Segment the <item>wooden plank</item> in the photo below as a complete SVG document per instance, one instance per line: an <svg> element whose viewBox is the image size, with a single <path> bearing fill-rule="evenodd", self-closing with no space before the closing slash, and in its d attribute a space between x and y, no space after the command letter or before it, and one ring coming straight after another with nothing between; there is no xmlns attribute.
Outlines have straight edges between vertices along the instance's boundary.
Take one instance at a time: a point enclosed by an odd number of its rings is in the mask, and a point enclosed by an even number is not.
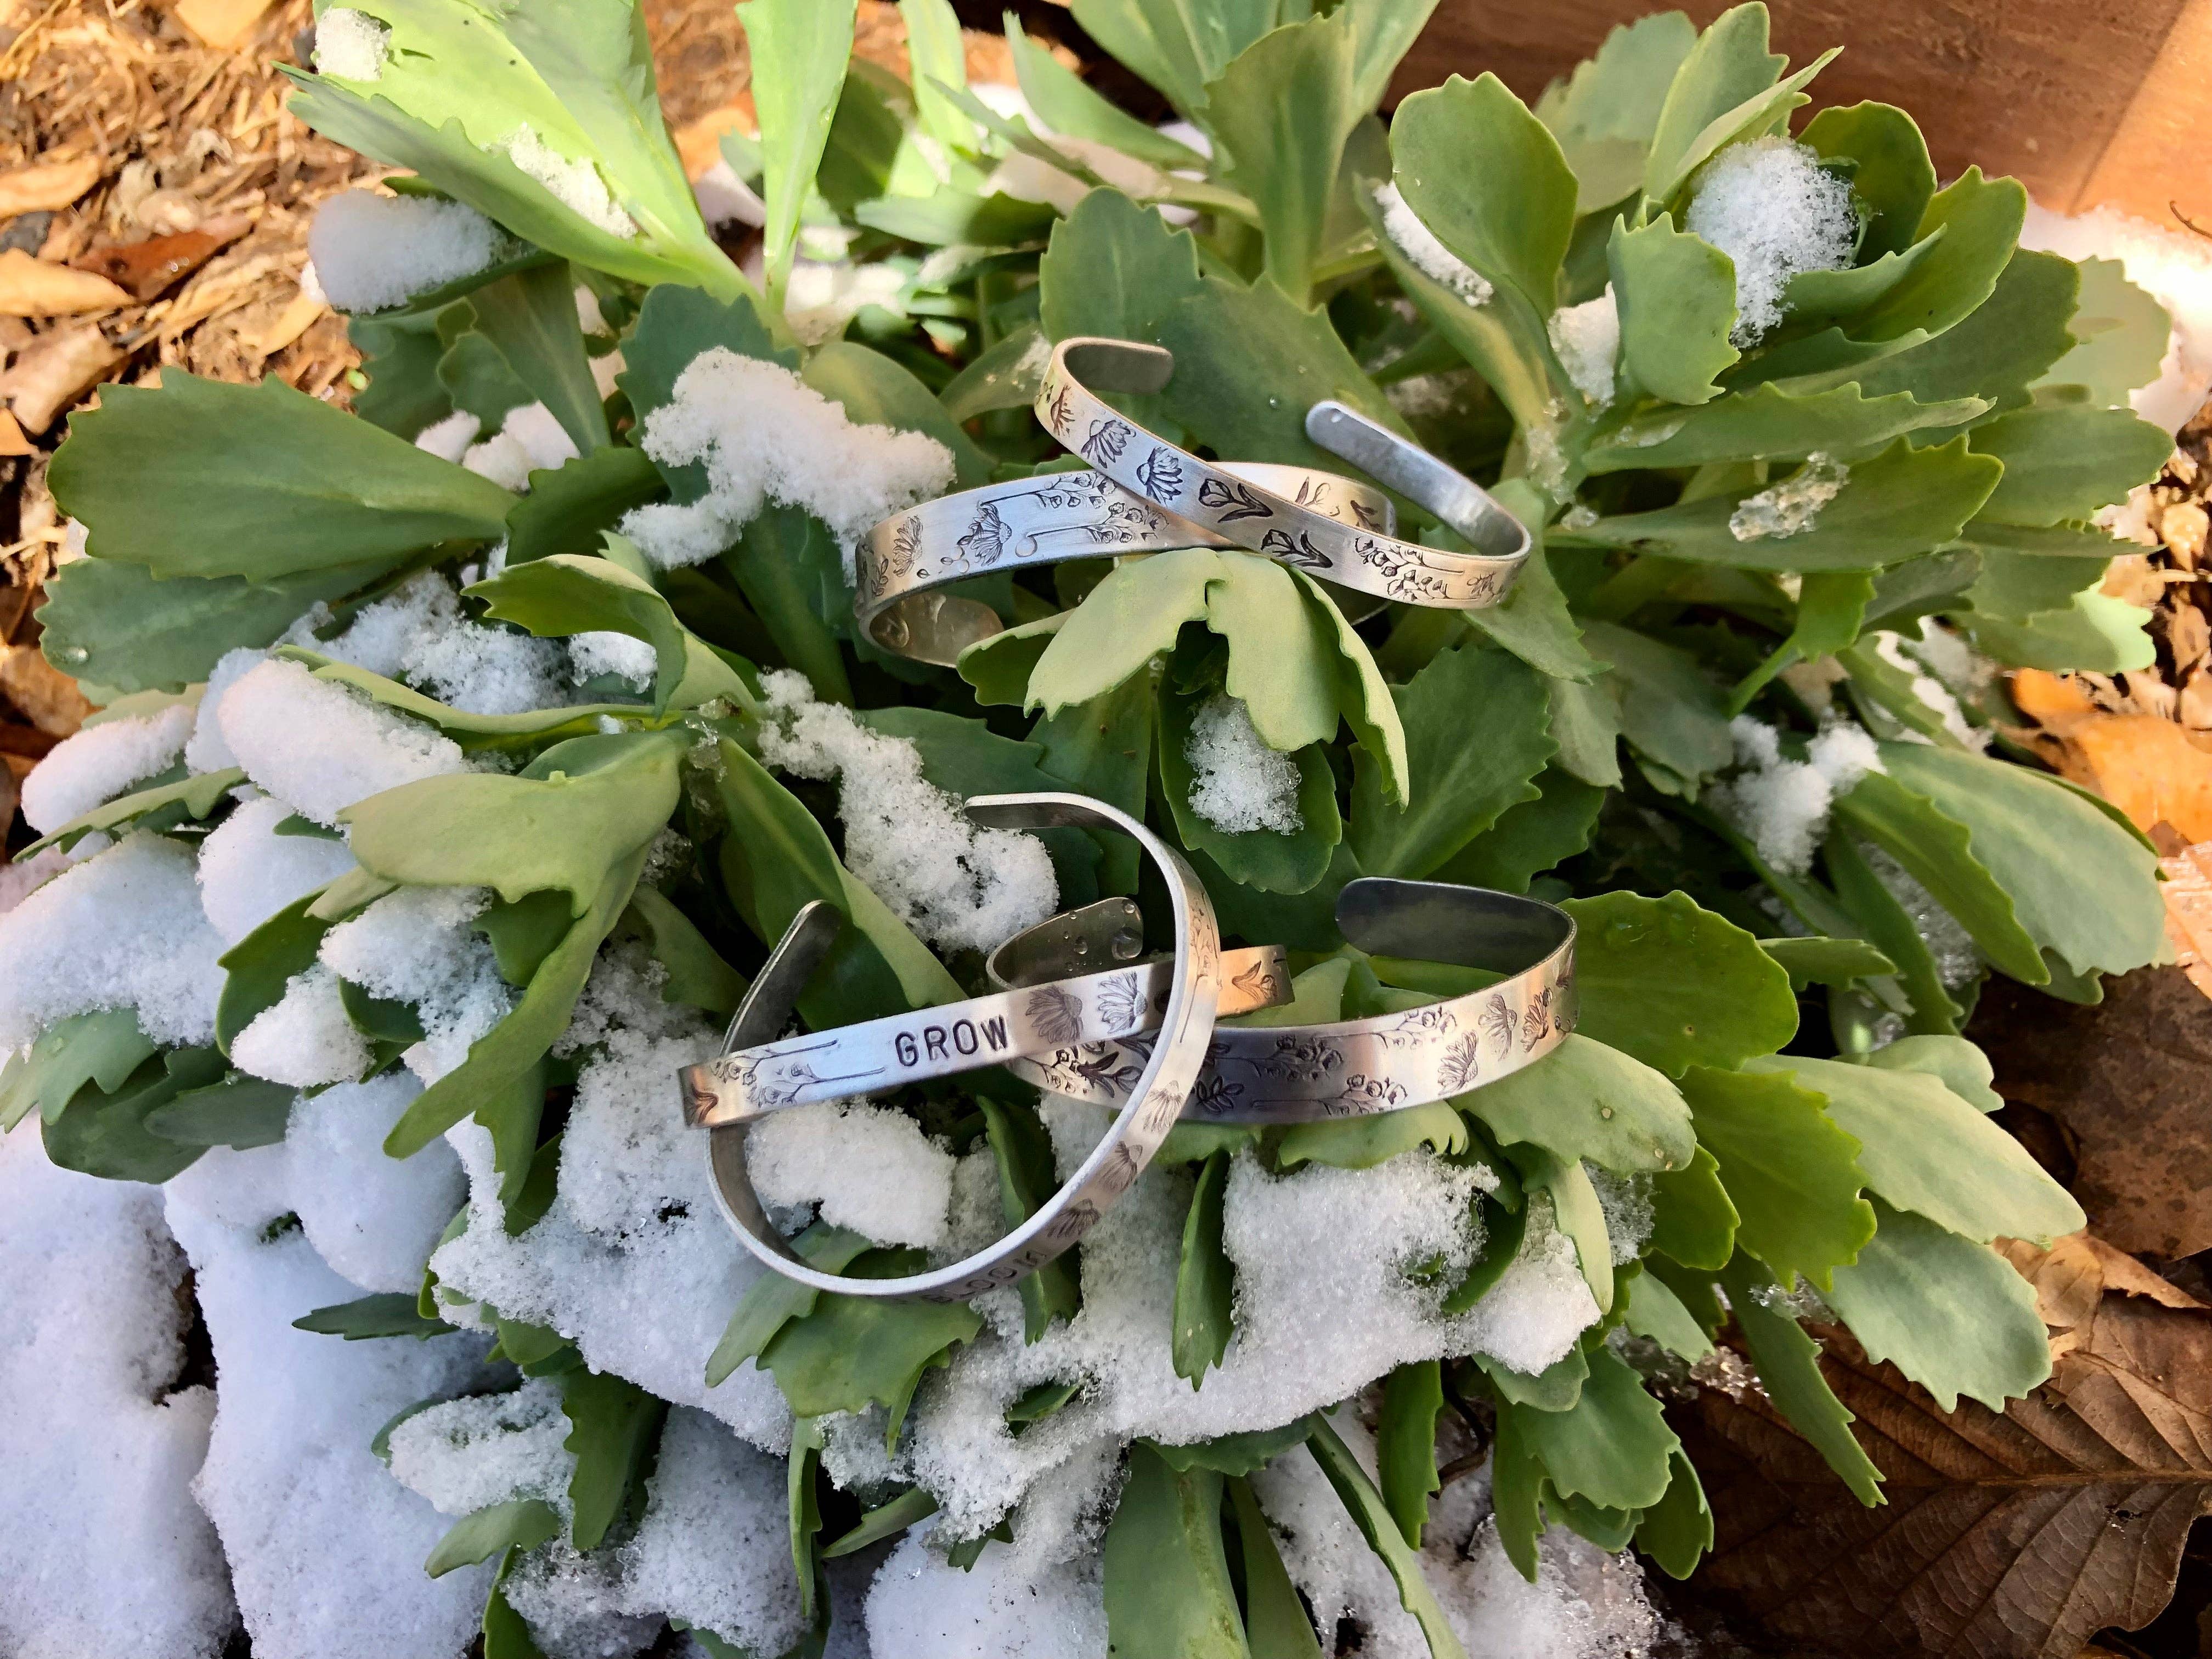
<svg viewBox="0 0 2212 1659"><path fill-rule="evenodd" d="M2068 210L2089 204L2091 190L2120 191L2147 202L2187 193L2197 199L2212 186L2188 176L2205 173L2205 138L2190 128L2206 123L2212 12L2201 0L1771 0L1775 47L1802 63L1832 44L1846 49L1810 88L1821 104L1877 100L1903 106L1921 123L1940 173L1948 179L1971 163L2021 178L2045 204ZM1492 0L1445 0L1393 83L1395 94L1490 69L1528 100L1595 48L1610 27L1658 8L1631 0L1552 0L1540 6L1502 7ZM1695 0L1683 8L1703 24L1726 8L1718 0ZM2171 66L2161 59L2177 33L2183 58ZM2167 88L2140 106L2154 84Z"/></svg>

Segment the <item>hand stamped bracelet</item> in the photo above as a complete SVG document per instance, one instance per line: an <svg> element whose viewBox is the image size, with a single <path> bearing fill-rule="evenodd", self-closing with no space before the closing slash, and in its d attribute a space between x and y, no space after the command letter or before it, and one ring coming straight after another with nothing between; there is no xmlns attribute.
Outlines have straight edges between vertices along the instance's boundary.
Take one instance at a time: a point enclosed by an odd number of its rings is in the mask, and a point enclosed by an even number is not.
<svg viewBox="0 0 2212 1659"><path fill-rule="evenodd" d="M1425 547L1395 538L1381 526L1342 521L1237 476L1237 470L1208 463L1139 428L1086 388L1149 394L1164 389L1174 374L1174 356L1164 349L1122 340L1075 337L1054 348L1033 407L1048 430L1109 480L1242 548L1303 568L1313 575L1370 595L1433 608L1478 609L1502 602L1531 546L1528 530L1484 489L1406 440L1333 400L1315 404L1305 419L1307 436L1424 507L1480 550L1461 554Z"/></svg>
<svg viewBox="0 0 2212 1659"><path fill-rule="evenodd" d="M1055 1012L1065 1021L1076 1012L1048 999L1035 1017L1016 1005L1038 989L1082 998L1108 1025L1126 1010L1132 1029L1150 1012L1150 997L1132 986L1125 997L1109 991L1109 982L1147 980L1144 969L1124 969L770 1044L788 1019L799 994L843 924L836 910L819 902L802 907L750 987L731 1026L726 1053L706 1065L684 1068L680 1079L687 1121L710 1127L709 1164L720 1204L744 1247L775 1273L816 1289L856 1296L957 1301L1018 1279L1073 1245L1137 1179L1181 1115L1212 1031L1222 961L1211 901L1186 861L1135 819L1103 803L1073 794L1042 793L971 798L969 817L984 827L1118 829L1135 840L1166 878L1176 943L1154 1037L1106 1133L1072 1177L1034 1215L981 1251L944 1267L896 1279L848 1278L810 1267L769 1221L750 1178L744 1149L751 1122L769 1112L810 1100L862 1092L875 1077L903 1074L902 1034L920 1063L931 1059L931 1030L944 1050L941 1075L994 1063L989 1022L1003 1019L1009 1054L1016 1045L1017 1019L1028 1022L1022 1042L1034 1040ZM787 1084L763 1089L757 1074L794 1055L807 1072L816 1059L833 1077L789 1075ZM727 1108L731 1084L750 1072L756 1080Z"/></svg>
<svg viewBox="0 0 2212 1659"><path fill-rule="evenodd" d="M1217 1027L1185 1119L1220 1123L1283 1124L1380 1114L1458 1096L1533 1064L1559 1045L1575 1025L1574 921L1563 910L1540 901L1450 884L1363 877L1346 884L1336 902L1338 925L1347 939L1368 952L1504 972L1510 976L1484 988L1401 1013L1320 1025ZM1111 1105L1140 1081L1150 1046L1142 1036L1011 1060L1007 1069L1042 1089ZM1050 976L1060 964L1050 952L1027 952L1018 965L1021 975Z"/></svg>
<svg viewBox="0 0 2212 1659"><path fill-rule="evenodd" d="M940 497L884 520L871 530L856 553L856 611L863 631L880 647L912 659L950 667L964 647L1001 630L1004 622L988 605L939 590L986 572L1030 568L1087 557L1115 556L1194 547L1234 547L1241 544L1127 491L1094 470L1048 474ZM1219 471L1322 515L1386 535L1395 527L1395 507L1382 490L1304 466L1224 463Z"/></svg>

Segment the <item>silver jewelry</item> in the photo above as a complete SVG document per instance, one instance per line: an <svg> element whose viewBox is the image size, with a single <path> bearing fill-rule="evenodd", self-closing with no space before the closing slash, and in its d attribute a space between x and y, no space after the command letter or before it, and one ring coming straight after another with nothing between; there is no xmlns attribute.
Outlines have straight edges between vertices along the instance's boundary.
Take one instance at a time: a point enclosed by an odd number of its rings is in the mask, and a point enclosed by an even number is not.
<svg viewBox="0 0 2212 1659"><path fill-rule="evenodd" d="M1080 337L1061 341L1052 355L1033 406L1039 421L1064 445L1113 482L1246 550L1296 566L1319 578L1380 598L1433 608L1479 609L1502 602L1531 546L1528 531L1484 489L1406 440L1333 399L1313 404L1304 422L1308 438L1418 502L1480 550L1457 554L1398 539L1382 522L1342 521L1237 477L1237 470L1208 463L1133 423L1087 388L1148 394L1164 389L1174 372L1174 356L1163 348L1121 340Z"/></svg>
<svg viewBox="0 0 2212 1659"><path fill-rule="evenodd" d="M1040 567L1079 558L1125 556L1196 547L1234 548L1241 544L1125 489L1097 471L1048 474L940 497L888 518L873 527L857 550L855 608L863 632L884 649L914 660L951 667L965 647L1002 630L1003 621L988 605L940 590L987 572ZM1241 462L1220 466L1221 472L1329 518L1389 532L1395 527L1395 508L1384 491L1328 473L1297 466Z"/></svg>
<svg viewBox="0 0 2212 1659"><path fill-rule="evenodd" d="M1181 1115L1212 1031L1222 963L1212 902L1186 860L1133 817L1103 803L1071 793L1042 793L971 798L967 815L983 827L1117 829L1134 839L1166 878L1176 941L1157 1030L1106 1133L1072 1177L1034 1215L974 1256L926 1273L892 1279L859 1279L823 1273L805 1264L766 1217L746 1169L745 1142L752 1122L768 1112L811 1100L863 1092L872 1074L907 1076L899 1033L915 1042L918 1060L945 1062L933 1076L988 1066L1000 1058L984 1035L985 1020L1005 1018L1010 1053L1018 1018L1031 1041L1067 1008L992 1014L980 1010L1060 987L1041 987L817 1035L846 1042L805 1052L824 1075L785 1085L739 1090L734 1111L722 1106L729 1084L750 1067L757 1074L765 1048L790 1054L794 1044L765 1042L787 1024L800 992L843 925L836 909L819 901L802 907L750 988L730 1030L733 1052L680 1074L687 1121L710 1124L709 1164L719 1202L743 1245L773 1272L815 1289L855 1296L958 1301L1018 1279L1072 1246L1138 1178ZM1108 992L1105 981L1129 981L1133 1020L1142 1018L1151 1001L1134 988L1150 984L1145 968L1083 976L1084 1016L1110 1021L1127 1005ZM975 1052L963 1053L956 1030L965 1021ZM942 1055L931 1053L930 1030L936 1030Z"/></svg>
<svg viewBox="0 0 2212 1659"><path fill-rule="evenodd" d="M1577 1022L1573 958L1575 922L1565 911L1540 901L1452 884L1363 877L1346 884L1337 902L1337 923L1346 939L1367 952L1505 972L1509 977L1473 992L1401 1013L1320 1025L1217 1027L1185 1121L1240 1124L1285 1124L1381 1114L1460 1096L1534 1064L1561 1042ZM1046 1057L1012 1060L1007 1069L1043 1090L1112 1105L1139 1079L1148 1046L1142 1038L1059 1049ZM1023 975L1048 975L1062 964L1049 953L1037 951L1016 965Z"/></svg>

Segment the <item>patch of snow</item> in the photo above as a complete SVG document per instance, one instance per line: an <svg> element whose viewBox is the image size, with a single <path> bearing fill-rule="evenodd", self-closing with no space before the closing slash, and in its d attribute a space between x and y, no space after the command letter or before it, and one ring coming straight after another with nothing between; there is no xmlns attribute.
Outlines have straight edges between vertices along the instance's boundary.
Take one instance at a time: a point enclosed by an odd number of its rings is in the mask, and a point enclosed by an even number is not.
<svg viewBox="0 0 2212 1659"><path fill-rule="evenodd" d="M2172 320L2168 346L2158 380L2132 393L2130 403L2136 413L2168 431L2176 431L2197 412L2212 388L2212 247L2200 236L2143 222L2108 206L2073 216L2063 216L2030 202L2019 242L2023 248L2057 253L2078 261L2092 258L2118 258L2128 279L2164 305Z"/></svg>
<svg viewBox="0 0 2212 1659"><path fill-rule="evenodd" d="M850 420L842 408L778 365L715 347L698 356L678 377L671 401L647 416L637 441L663 466L703 461L708 477L708 491L697 502L650 505L627 513L619 527L662 568L699 563L721 552L769 500L802 508L824 521L842 547L848 580L857 540L880 519L948 489L954 479L954 459L945 447L924 434Z"/></svg>
<svg viewBox="0 0 2212 1659"><path fill-rule="evenodd" d="M1393 245L1421 272L1448 288L1472 307L1486 305L1494 291L1491 283L1447 248L1411 208L1395 183L1387 182L1377 186L1373 195L1383 215L1385 233Z"/></svg>
<svg viewBox="0 0 2212 1659"><path fill-rule="evenodd" d="M1777 730L1747 714L1732 720L1729 729L1735 745L1736 775L1713 786L1709 795L1713 806L1753 841L1761 858L1777 869L1793 876L1806 873L1826 830L1833 802L1869 772L1883 770L1875 741L1861 727L1841 720L1825 726L1808 744L1807 759L1802 762L1784 757Z"/></svg>
<svg viewBox="0 0 2212 1659"><path fill-rule="evenodd" d="M595 228L621 240L629 240L638 235L638 226L615 200L596 162L588 157L571 161L553 149L526 122L495 149L521 171L543 185L556 200Z"/></svg>
<svg viewBox="0 0 2212 1659"><path fill-rule="evenodd" d="M252 668L225 693L218 713L223 738L253 783L305 817L332 828L343 807L401 784L469 769L459 745L434 728L391 710L350 688L316 678L298 663L270 659Z"/></svg>
<svg viewBox="0 0 2212 1659"><path fill-rule="evenodd" d="M561 689L562 645L506 626L482 624L467 620L456 590L443 575L424 571L356 612L345 631L325 641L301 629L297 642L336 659L414 684L452 707L471 714L503 714L561 706L566 699Z"/></svg>
<svg viewBox="0 0 2212 1659"><path fill-rule="evenodd" d="M117 719L86 727L54 746L22 781L20 803L25 819L41 834L50 833L172 767L180 757L195 723L195 709L180 702L142 717Z"/></svg>
<svg viewBox="0 0 2212 1659"><path fill-rule="evenodd" d="M605 674L618 679L640 693L651 690L658 673L658 653L650 642L626 634L595 629L567 638L572 677L580 683Z"/></svg>
<svg viewBox="0 0 2212 1659"><path fill-rule="evenodd" d="M763 762L803 778L836 779L848 867L926 941L947 948L986 951L1051 915L1058 902L1056 878L1042 842L1024 832L975 828L952 797L926 780L920 751L912 741L872 732L841 705L819 702L803 674L781 669L762 676L760 751Z"/></svg>
<svg viewBox="0 0 2212 1659"><path fill-rule="evenodd" d="M443 1230L465 1200L466 1184L457 1156L440 1140L403 1160L384 1152L384 1139L422 1090L418 1081L404 1071L393 1071L365 1083L343 1082L295 1101L284 1143L286 1197L315 1250L331 1269L368 1292L413 1291L420 1286L424 1265Z"/></svg>
<svg viewBox="0 0 2212 1659"><path fill-rule="evenodd" d="M1943 681L1923 671L1927 664L1906 653L1921 641L1909 641L1889 630L1876 630L1870 637L1878 657L1910 678L1911 696L1937 717L1947 732L1971 752L1986 752L1995 734L1968 721L1955 694ZM1929 741L1919 733L1906 732L1904 741Z"/></svg>
<svg viewBox="0 0 2212 1659"><path fill-rule="evenodd" d="M370 1061L369 1042L353 1024L343 1004L338 980L328 969L319 965L289 979L282 998L256 1016L231 1042L230 1058L239 1069L256 1077L297 1088L313 1087L358 1078Z"/></svg>
<svg viewBox="0 0 2212 1659"><path fill-rule="evenodd" d="M482 270L497 257L504 239L497 225L462 203L428 198L382 196L359 189L343 191L325 200L317 210L308 234L308 249L320 286L331 304L344 313L370 313L399 306L413 296Z"/></svg>
<svg viewBox="0 0 2212 1659"><path fill-rule="evenodd" d="M184 750L186 769L194 775L227 769L238 764L221 732L218 711L221 701L235 682L268 657L265 649L239 647L223 654L214 666L198 706L194 727Z"/></svg>
<svg viewBox="0 0 2212 1659"><path fill-rule="evenodd" d="M501 431L483 441L469 444L459 459L465 467L517 494L528 493L532 471L556 469L580 454L573 440L542 401L510 408L503 418Z"/></svg>
<svg viewBox="0 0 2212 1659"><path fill-rule="evenodd" d="M963 1571L931 1547L929 1528L907 1532L878 1571L866 1601L866 1627L872 1652L912 1659L1107 1659L1108 1637L1100 1565L1095 1559L1039 1572L1026 1570L1013 1549L988 1544L970 1571Z"/></svg>
<svg viewBox="0 0 2212 1659"><path fill-rule="evenodd" d="M466 410L457 410L417 432L413 441L416 447L459 465L482 431L482 421Z"/></svg>
<svg viewBox="0 0 2212 1659"><path fill-rule="evenodd" d="M1612 404L1615 390L1615 367L1620 348L1620 324L1613 289L1609 283L1601 296L1577 306L1559 308L1550 318L1547 334L1573 385L1592 406L1601 409Z"/></svg>
<svg viewBox="0 0 2212 1659"><path fill-rule="evenodd" d="M202 911L191 850L177 842L140 831L44 883L0 919L0 1050L21 1046L61 1018L100 1010L133 1006L145 1036L164 1044L199 1044L212 1041L216 1006L225 976L216 960L226 947Z"/></svg>
<svg viewBox="0 0 2212 1659"><path fill-rule="evenodd" d="M1292 757L1270 748L1260 736L1243 701L1223 692L1195 711L1183 754L1194 775L1188 805L1194 813L1220 832L1231 834L1265 830L1285 835L1295 834L1304 826L1298 802L1301 774Z"/></svg>
<svg viewBox="0 0 2212 1659"><path fill-rule="evenodd" d="M377 998L406 1002L414 1006L426 1036L401 1057L410 1071L428 1084L461 1065L472 1044L511 1012L514 994L500 975L491 945L470 926L491 901L489 889L404 887L378 900L325 935L319 954L322 965Z"/></svg>
<svg viewBox="0 0 2212 1659"><path fill-rule="evenodd" d="M278 835L276 826L295 815L288 804L262 795L240 804L201 842L196 874L204 912L227 948L236 945L279 910L355 868L355 862L344 842L319 836Z"/></svg>
<svg viewBox="0 0 2212 1659"><path fill-rule="evenodd" d="M0 1490L7 1493L8 1525L0 1530L0 1648L16 1659L81 1659L90 1654L162 1656L162 1659L215 1659L237 1621L220 1543L190 1491L205 1455L216 1401L205 1386L169 1392L185 1364L184 1259L164 1226L160 1190L140 1183L102 1180L52 1166L33 1126L0 1139L0 1250L13 1290L0 1298L0 1389L12 1406L0 1419Z"/></svg>
<svg viewBox="0 0 2212 1659"><path fill-rule="evenodd" d="M1854 258L1857 224L1849 180L1823 169L1811 148L1775 133L1728 146L1704 167L1694 181L1684 228L1729 256L1735 268L1738 318L1730 338L1739 348L1748 349L1780 323L1789 281L1802 272L1847 269Z"/></svg>
<svg viewBox="0 0 2212 1659"><path fill-rule="evenodd" d="M880 1243L933 1247L945 1243L954 1168L953 1155L903 1112L855 1101L826 1101L774 1114L755 1124L749 1139L747 1162L763 1202L784 1208L818 1205L821 1220L861 1233Z"/></svg>
<svg viewBox="0 0 2212 1659"><path fill-rule="evenodd" d="M380 79L382 68L389 55L391 28L366 12L334 6L323 13L314 27L313 64L319 73L342 79L373 82Z"/></svg>

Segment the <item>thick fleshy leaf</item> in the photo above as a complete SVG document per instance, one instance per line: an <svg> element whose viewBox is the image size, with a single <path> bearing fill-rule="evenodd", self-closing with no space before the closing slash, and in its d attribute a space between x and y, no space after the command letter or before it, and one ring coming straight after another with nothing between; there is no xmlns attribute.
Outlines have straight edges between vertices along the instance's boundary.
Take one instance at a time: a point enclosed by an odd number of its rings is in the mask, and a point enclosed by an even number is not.
<svg viewBox="0 0 2212 1659"><path fill-rule="evenodd" d="M424 1572L434 1579L460 1567L478 1564L510 1549L528 1550L545 1542L561 1530L560 1516L547 1502L535 1498L513 1499L473 1511L450 1527L424 1563Z"/></svg>
<svg viewBox="0 0 2212 1659"><path fill-rule="evenodd" d="M1466 1652L1423 1574L1420 1554L1404 1540L1386 1503L1352 1453L1324 1419L1316 1418L1308 1447L1369 1546L1381 1557L1397 1587L1401 1605L1419 1623L1433 1659L1467 1659Z"/></svg>
<svg viewBox="0 0 2212 1659"><path fill-rule="evenodd" d="M1542 1462L1552 1486L1564 1497L1580 1497L1607 1509L1638 1509L1660 1501L1669 1482L1669 1462L1680 1443L1666 1425L1659 1402L1644 1388L1640 1376L1601 1345L1588 1353L1589 1375L1571 1410L1553 1413L1510 1407L1514 1436Z"/></svg>
<svg viewBox="0 0 2212 1659"><path fill-rule="evenodd" d="M2171 434L2123 408L2099 409L2079 406L2026 409L2002 416L1974 430L1971 442L1977 453L1993 455L2006 464L2003 477L1978 516L2001 524L2034 526L2091 520L2099 508L2124 500L2132 488L2156 478L2172 448Z"/></svg>
<svg viewBox="0 0 2212 1659"><path fill-rule="evenodd" d="M1586 463L1592 472L1695 465L1729 460L1801 458L1817 451L1834 454L1869 450L1906 432L1962 424L1987 411L1988 403L1972 398L1923 404L1905 392L1871 399L1854 383L1807 395L1770 382L1688 411L1657 411L1619 428L1589 451Z"/></svg>
<svg viewBox="0 0 2212 1659"><path fill-rule="evenodd" d="M1756 1262L1740 1254L1723 1275L1723 1282L1761 1382L1771 1403L1817 1450L1862 1503L1870 1507L1886 1501L1880 1488L1884 1475L1868 1456L1849 1429L1855 1415L1838 1401L1819 1367L1820 1345L1802 1330L1788 1308L1773 1305L1782 1286Z"/></svg>
<svg viewBox="0 0 2212 1659"><path fill-rule="evenodd" d="M1671 180L1678 181L1698 164L1692 155L1699 137L1715 121L1773 88L1788 60L1768 51L1768 19L1763 5L1741 4L1728 10L1700 34L1680 62L1669 82L1652 135L1644 194L1659 201L1672 194Z"/></svg>
<svg viewBox="0 0 2212 1659"><path fill-rule="evenodd" d="M91 1083L100 1094L118 1094L143 1063L157 1053L157 1045L141 1033L135 1009L118 1008L71 1016L49 1025L26 1052L9 1054L0 1066L0 1133L10 1130L35 1108L45 1119L59 1115L82 1088Z"/></svg>
<svg viewBox="0 0 2212 1659"><path fill-rule="evenodd" d="M1455 75L1442 86L1413 94L1401 104L1391 122L1391 146L1397 184L1407 204L1443 245L1492 284L1510 283L1538 310L1547 314L1555 301L1558 276L1572 233L1577 191L1576 177L1552 133L1495 76L1486 72L1473 82Z"/></svg>
<svg viewBox="0 0 2212 1659"><path fill-rule="evenodd" d="M2001 1412L2007 1400L2026 1396L2051 1376L2051 1343L2032 1288L2004 1257L1911 1212L1894 1210L1877 1200L1878 1230L1853 1264L1838 1269L1826 1297L1874 1362L1888 1361L1930 1391L1942 1411L1955 1411L1960 1394Z"/></svg>
<svg viewBox="0 0 2212 1659"><path fill-rule="evenodd" d="M1749 1063L1754 1073L1790 1076L1799 1089L1816 1091L1826 1099L1827 1117L1859 1143L1857 1163L1869 1189L1901 1209L1911 1211L1978 1243L2009 1237L2045 1241L2086 1225L2079 1206L2010 1135L1935 1077L1923 1073L1793 1056L1775 1056Z"/></svg>
<svg viewBox="0 0 2212 1659"><path fill-rule="evenodd" d="M1861 259L1871 261L1885 254L1901 252L1918 240L1921 225L1937 185L1936 174L1917 125L1905 112L1888 104L1869 101L1821 110L1805 125L1797 139L1826 161L1848 161L1854 199L1867 218L1859 251Z"/></svg>
<svg viewBox="0 0 2212 1659"><path fill-rule="evenodd" d="M1826 1096L1798 1085L1786 1073L1726 1072L1693 1066L1682 1079L1699 1141L1718 1160L1720 1181L1739 1218L1735 1237L1741 1249L1758 1256L1786 1281L1801 1275L1825 1289L1834 1268L1853 1260L1875 1229L1875 1213L1859 1192L1868 1179L1858 1160L1859 1143L1825 1113Z"/></svg>
<svg viewBox="0 0 2212 1659"><path fill-rule="evenodd" d="M1519 894L1527 893L1532 878L1588 847L1606 792L1579 779L1556 763L1535 777L1539 797L1510 806L1488 830L1476 836L1431 873L1435 878Z"/></svg>
<svg viewBox="0 0 2212 1659"><path fill-rule="evenodd" d="M2051 368L2047 379L2054 386L2082 386L2094 407L2125 408L2131 392L2157 380L2171 334L2171 319L2160 302L2128 280L2122 263L2116 259L2089 258L2080 261L2081 287L2077 307L2066 326L2079 343Z"/></svg>
<svg viewBox="0 0 2212 1659"><path fill-rule="evenodd" d="M1729 1070L1750 1056L1774 1053L1796 1035L1798 1012L1787 971L1769 957L1752 935L1677 891L1658 899L1617 891L1565 903L1577 924L1576 978L1580 1012L1577 1030L1677 1078L1692 1064Z"/></svg>
<svg viewBox="0 0 2212 1659"><path fill-rule="evenodd" d="M1188 1659L1246 1659L1248 1649L1224 1548L1221 1522L1223 1475L1206 1467L1174 1470L1147 1442L1138 1441L1129 1450L1128 1474L1103 1543L1106 1614L1112 1650L1121 1653L1188 1656Z"/></svg>
<svg viewBox="0 0 2212 1659"><path fill-rule="evenodd" d="M1535 106L1535 113L1555 136L1578 182L1577 214L1585 215L1630 196L1642 182L1645 156L1674 76L1697 40L1697 29L1680 13L1659 13L1613 28L1593 56L1577 66L1571 76L1551 82Z"/></svg>
<svg viewBox="0 0 2212 1659"><path fill-rule="evenodd" d="M1682 1169L1690 1164L1695 1147L1689 1110L1678 1090L1660 1073L1601 1042L1576 1033L1540 1062L1486 1085L1462 1097L1461 1103L1480 1117L1502 1143L1535 1142L1569 1161L1584 1159L1623 1172Z"/></svg>
<svg viewBox="0 0 2212 1659"><path fill-rule="evenodd" d="M1620 362L1636 386L1673 405L1700 405L1720 394L1714 380L1740 356L1729 338L1737 317L1735 272L1729 257L1698 237L1675 230L1671 216L1664 214L1632 231L1625 219L1615 220L1606 254L1620 318ZM1648 466L1674 465L1665 460L1615 459L1614 465ZM1608 470L1593 461L1591 471Z"/></svg>
<svg viewBox="0 0 2212 1659"><path fill-rule="evenodd" d="M1699 781L1729 765L1734 756L1726 697L1692 655L1638 632L1607 623L1585 622L1584 640L1593 654L1611 666L1618 687L1619 732L1634 749L1682 781L1692 796ZM1561 687L1553 687L1555 726Z"/></svg>

